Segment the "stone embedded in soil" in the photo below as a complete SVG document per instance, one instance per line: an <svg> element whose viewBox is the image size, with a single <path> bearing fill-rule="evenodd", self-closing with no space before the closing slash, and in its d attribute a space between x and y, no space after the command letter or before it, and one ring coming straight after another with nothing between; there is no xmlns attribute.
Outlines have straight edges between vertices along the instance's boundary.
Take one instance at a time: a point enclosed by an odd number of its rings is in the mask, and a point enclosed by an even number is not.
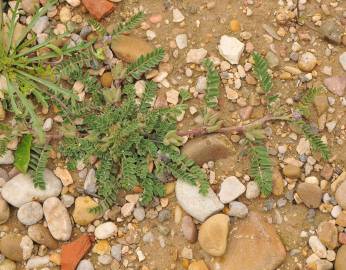
<svg viewBox="0 0 346 270"><path fill-rule="evenodd" d="M198 260L200 261L195 261L190 264L188 270L209 270L209 269L203 260Z"/></svg>
<svg viewBox="0 0 346 270"><path fill-rule="evenodd" d="M345 210L346 210L346 181L343 181L337 189L335 194L335 198L339 205Z"/></svg>
<svg viewBox="0 0 346 270"><path fill-rule="evenodd" d="M319 186L315 185L316 184L304 183L300 183L297 188L297 193L306 206L310 208L318 208L321 203L321 201L323 193Z"/></svg>
<svg viewBox="0 0 346 270"><path fill-rule="evenodd" d="M117 231L117 226L112 222L106 222L97 226L95 230L95 237L98 239L106 239L113 236Z"/></svg>
<svg viewBox="0 0 346 270"><path fill-rule="evenodd" d="M58 196L61 192L62 186L61 182L50 170L46 169L44 173L44 178L46 185L45 190L35 188L31 176L27 174L19 174L14 177L3 186L1 193L3 197L7 202L16 207L19 207L26 203L33 201L34 199L42 202L46 199L50 197ZM17 196L13 196L14 193Z"/></svg>
<svg viewBox="0 0 346 270"><path fill-rule="evenodd" d="M317 63L317 59L315 55L309 52L304 52L306 53L302 54L298 61L298 65L299 69L305 72L310 72L313 70Z"/></svg>
<svg viewBox="0 0 346 270"><path fill-rule="evenodd" d="M179 23L183 21L185 18L181 11L179 9L175 8L174 8L172 12L173 14L173 22Z"/></svg>
<svg viewBox="0 0 346 270"><path fill-rule="evenodd" d="M237 38L228 36L227 35L223 35L220 40L220 43L218 47L219 51L219 52L226 60L232 64L239 64L239 61L245 47L244 43L240 42Z"/></svg>
<svg viewBox="0 0 346 270"><path fill-rule="evenodd" d="M339 61L343 69L346 71L346 52L343 52L339 57Z"/></svg>
<svg viewBox="0 0 346 270"><path fill-rule="evenodd" d="M191 217L187 215L182 218L181 229L184 236L187 241L191 243L195 243L197 240L197 230L196 226Z"/></svg>
<svg viewBox="0 0 346 270"><path fill-rule="evenodd" d="M326 258L327 256L327 250L326 248L317 236L314 235L310 237L308 243L309 241L309 245L312 250L318 257L322 258Z"/></svg>
<svg viewBox="0 0 346 270"><path fill-rule="evenodd" d="M201 225L198 236L198 240L200 245L202 249L210 255L215 256L221 256L225 253L227 246L227 239L229 231L229 217L224 214L218 214L209 218Z"/></svg>
<svg viewBox="0 0 346 270"><path fill-rule="evenodd" d="M233 201L243 194L244 193L246 189L244 185L239 181L237 177L233 176L231 176L227 178L221 183L220 191L218 195L220 199L221 202L225 204Z"/></svg>
<svg viewBox="0 0 346 270"><path fill-rule="evenodd" d="M34 26L33 25L32 31L36 33L36 34L40 34L44 31L49 27L49 18L47 16L43 16L39 18Z"/></svg>
<svg viewBox="0 0 346 270"><path fill-rule="evenodd" d="M294 165L288 164L283 168L283 173L286 177L294 179L296 178L300 178L301 172L299 167Z"/></svg>
<svg viewBox="0 0 346 270"><path fill-rule="evenodd" d="M329 106L328 99L326 95L324 94L320 94L322 95L318 95L314 98L313 102L319 116L320 116L328 110Z"/></svg>
<svg viewBox="0 0 346 270"><path fill-rule="evenodd" d="M70 243L62 245L61 258L61 269L64 270L72 270L76 269L77 266L80 261L89 250L91 248L92 242L91 237L88 235L82 235L77 239Z"/></svg>
<svg viewBox="0 0 346 270"><path fill-rule="evenodd" d="M285 185L284 180L281 173L278 169L274 169L273 172L273 182L272 193L276 196L281 196L283 194Z"/></svg>
<svg viewBox="0 0 346 270"><path fill-rule="evenodd" d="M229 204L229 210L228 215L233 217L244 218L248 215L248 209L246 205L241 202L235 201L234 201Z"/></svg>
<svg viewBox="0 0 346 270"><path fill-rule="evenodd" d="M341 42L341 38L344 31L342 27L334 20L336 19L326 19L322 24L320 28L321 33L324 37L326 39L330 41L335 44L340 44Z"/></svg>
<svg viewBox="0 0 346 270"><path fill-rule="evenodd" d="M198 48L200 49L190 49L188 53L187 54L186 59L186 63L188 63L201 64L203 60L206 56L208 51L203 48Z"/></svg>
<svg viewBox="0 0 346 270"><path fill-rule="evenodd" d="M76 198L75 203L75 207L73 211L72 216L75 222L76 223L83 226L88 225L95 220L101 216L101 214L97 214L93 211L91 211L91 209L97 207L98 205L91 197L87 196L82 196L84 197L80 197Z"/></svg>
<svg viewBox="0 0 346 270"><path fill-rule="evenodd" d="M46 256L34 256L29 259L26 264L26 269L41 269L45 266L50 262L50 258L47 254Z"/></svg>
<svg viewBox="0 0 346 270"><path fill-rule="evenodd" d="M245 219L234 225L229 237L226 254L219 259L215 259L214 268L212 269L225 270L273 270L278 268L284 260L286 256L286 250L275 230L274 226L266 222L264 216L256 212L250 212L249 216Z"/></svg>
<svg viewBox="0 0 346 270"><path fill-rule="evenodd" d="M0 224L6 223L9 218L10 214L10 209L7 203L1 196L0 194Z"/></svg>
<svg viewBox="0 0 346 270"><path fill-rule="evenodd" d="M107 72L103 73L100 79L101 83L102 86L106 88L110 88L112 86L113 76L112 78L112 73L110 72Z"/></svg>
<svg viewBox="0 0 346 270"><path fill-rule="evenodd" d="M43 205L43 210L45 218L47 222L49 231L56 240L65 241L69 240L71 236L72 230L72 226L68 211L63 204L59 199L55 197L51 197L46 200Z"/></svg>
<svg viewBox="0 0 346 270"><path fill-rule="evenodd" d="M90 260L86 259L82 259L84 260L81 260L76 269L77 270L94 270L93 264L92 264Z"/></svg>
<svg viewBox="0 0 346 270"><path fill-rule="evenodd" d="M0 270L15 270L17 269L16 265L17 264L12 261L7 259L2 260L4 261L0 261Z"/></svg>
<svg viewBox="0 0 346 270"><path fill-rule="evenodd" d="M154 50L154 48L151 44L140 38L132 36L125 36L123 35L112 41L111 46L112 51L116 54L115 55L126 62L131 63L135 61L142 55L148 54Z"/></svg>
<svg viewBox="0 0 346 270"><path fill-rule="evenodd" d="M343 96L345 92L346 86L346 76L334 76L332 77L326 78L324 81L324 85L326 86L329 91L338 96Z"/></svg>
<svg viewBox="0 0 346 270"><path fill-rule="evenodd" d="M345 227L346 229L346 211L341 211L343 212L340 212L336 219L336 222L335 223L340 226L343 227Z"/></svg>
<svg viewBox="0 0 346 270"><path fill-rule="evenodd" d="M31 257L32 251L34 246L32 240L27 236L25 236L18 234L11 233L6 235L0 240L0 252L6 257L14 261L19 262L26 260Z"/></svg>
<svg viewBox="0 0 346 270"><path fill-rule="evenodd" d="M338 244L338 232L337 228L333 222L325 221L320 223L317 229L317 233L318 237L320 240L328 249L332 249L332 250L336 248Z"/></svg>
<svg viewBox="0 0 346 270"><path fill-rule="evenodd" d="M90 169L87 174L83 187L85 191L86 191L90 194L93 194L97 192L97 184L96 173L94 169Z"/></svg>
<svg viewBox="0 0 346 270"><path fill-rule="evenodd" d="M336 270L346 270L346 245L342 245L337 252L337 254L334 267L335 269Z"/></svg>
<svg viewBox="0 0 346 270"><path fill-rule="evenodd" d="M196 219L202 222L210 216L222 210L224 206L219 200L213 190L210 187L207 195L203 195L199 192L199 188L183 181L178 179L176 185L176 197L179 204L187 213Z"/></svg>
<svg viewBox="0 0 346 270"><path fill-rule="evenodd" d="M40 221L43 217L43 210L41 204L38 202L33 201L25 204L21 206L18 210L17 215L18 220L23 224L29 226L35 224Z"/></svg>
<svg viewBox="0 0 346 270"><path fill-rule="evenodd" d="M9 150L7 151L1 156L0 157L0 165L8 165L13 164L14 160L14 156L12 151Z"/></svg>
<svg viewBox="0 0 346 270"><path fill-rule="evenodd" d="M108 15L115 9L115 5L112 3L106 0L96 0L98 1L92 0L82 0L83 5L84 5L90 14L98 20L99 20Z"/></svg>
<svg viewBox="0 0 346 270"><path fill-rule="evenodd" d="M48 229L41 224L37 224L30 226L28 229L28 234L31 239L35 242L41 245L43 245L53 250L57 248L58 247L58 243L52 236Z"/></svg>
<svg viewBox="0 0 346 270"><path fill-rule="evenodd" d="M215 161L220 159L224 159L231 156L233 147L231 142L225 135L219 134L210 134L212 135L207 135L200 137L194 138L190 140L184 145L182 149L182 153L194 161L200 166L209 161Z"/></svg>
<svg viewBox="0 0 346 270"><path fill-rule="evenodd" d="M23 0L21 4L22 8L25 12L26 13L32 15L35 13L36 9L40 6L39 1L40 0Z"/></svg>
<svg viewBox="0 0 346 270"><path fill-rule="evenodd" d="M258 185L255 181L249 181L246 188L246 195L245 195L247 199L253 199L257 198L260 194L260 189Z"/></svg>

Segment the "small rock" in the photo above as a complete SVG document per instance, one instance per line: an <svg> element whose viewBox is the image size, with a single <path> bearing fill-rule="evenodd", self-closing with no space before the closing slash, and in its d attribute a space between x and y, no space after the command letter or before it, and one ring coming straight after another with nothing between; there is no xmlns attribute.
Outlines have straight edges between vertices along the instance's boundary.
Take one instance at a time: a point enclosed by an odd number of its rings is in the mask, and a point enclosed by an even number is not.
<svg viewBox="0 0 346 270"><path fill-rule="evenodd" d="M346 227L346 211L342 211L337 217L335 223L338 225L342 227Z"/></svg>
<svg viewBox="0 0 346 270"><path fill-rule="evenodd" d="M301 199L308 208L318 208L321 203L322 195L322 191L319 186L315 185L316 184L304 183L300 183L297 188L297 193Z"/></svg>
<svg viewBox="0 0 346 270"><path fill-rule="evenodd" d="M315 254L321 258L326 258L327 254L327 252L326 247L325 247L317 236L311 236L309 239L309 245Z"/></svg>
<svg viewBox="0 0 346 270"><path fill-rule="evenodd" d="M325 21L324 21L321 26L320 29L322 35L328 40L335 44L340 44L341 42L341 37L344 31L343 31L342 27L338 25L334 19L329 19Z"/></svg>
<svg viewBox="0 0 346 270"><path fill-rule="evenodd" d="M317 59L314 54L313 54L309 52L304 52L306 53L302 54L298 61L298 65L299 69L305 72L310 72L313 70L317 63Z"/></svg>
<svg viewBox="0 0 346 270"><path fill-rule="evenodd" d="M124 204L121 208L121 214L125 217L127 217L131 215L134 210L135 204L136 203L128 203Z"/></svg>
<svg viewBox="0 0 346 270"><path fill-rule="evenodd" d="M232 64L239 64L239 61L245 47L244 43L241 42L236 38L225 35L224 34L221 38L219 46L218 45L219 52L226 60Z"/></svg>
<svg viewBox="0 0 346 270"><path fill-rule="evenodd" d="M85 181L83 186L84 190L90 194L95 194L97 191L97 184L96 173L94 169L90 169L85 179Z"/></svg>
<svg viewBox="0 0 346 270"><path fill-rule="evenodd" d="M203 48L198 48L200 49L190 49L188 53L187 54L186 59L186 63L188 63L201 64L203 60L206 56L208 51Z"/></svg>
<svg viewBox="0 0 346 270"><path fill-rule="evenodd" d="M14 156L12 151L8 150L9 151L6 151L4 155L0 156L0 165L8 165L13 164L14 160Z"/></svg>
<svg viewBox="0 0 346 270"><path fill-rule="evenodd" d="M41 224L37 224L30 226L28 229L28 234L31 239L35 242L41 245L43 245L53 250L57 248L58 246L58 244L56 240L52 237L48 229Z"/></svg>
<svg viewBox="0 0 346 270"><path fill-rule="evenodd" d="M322 94L323 95L318 95L314 98L313 102L319 116L320 116L328 110L329 106L328 99L326 95Z"/></svg>
<svg viewBox="0 0 346 270"><path fill-rule="evenodd" d="M207 218L212 215L222 210L224 206L219 200L215 193L210 188L206 195L199 194L199 188L183 181L178 179L176 185L176 194L177 200L180 206L189 214L193 217L202 222Z"/></svg>
<svg viewBox="0 0 346 270"><path fill-rule="evenodd" d="M171 217L171 213L169 209L163 209L163 210L159 212L158 219L161 223L166 221L170 219Z"/></svg>
<svg viewBox="0 0 346 270"><path fill-rule="evenodd" d="M179 23L183 21L185 18L181 11L179 9L175 8L173 10L173 22Z"/></svg>
<svg viewBox="0 0 346 270"><path fill-rule="evenodd" d="M346 181L340 184L340 185L337 189L335 194L335 198L339 205L345 210L346 210Z"/></svg>
<svg viewBox="0 0 346 270"><path fill-rule="evenodd" d="M229 210L228 215L233 217L244 218L248 215L248 209L246 205L242 203L237 201L234 201L229 204Z"/></svg>
<svg viewBox="0 0 346 270"><path fill-rule="evenodd" d="M29 174L19 174L14 177L3 186L1 193L3 197L7 202L16 207L19 207L26 203L33 201L34 199L43 202L46 198L58 196L60 194L62 187L61 182L50 170L46 169L44 173L44 178L46 185L45 190L38 189L34 187L33 183L32 178ZM14 193L17 196L13 196Z"/></svg>
<svg viewBox="0 0 346 270"><path fill-rule="evenodd" d="M76 7L80 5L81 4L81 0L66 0L67 3L73 7Z"/></svg>
<svg viewBox="0 0 346 270"><path fill-rule="evenodd" d="M318 227L317 232L318 237L323 244L329 249L333 249L332 250L336 248L338 244L338 231L335 225L331 222L324 221L326 222L321 222Z"/></svg>
<svg viewBox="0 0 346 270"><path fill-rule="evenodd" d="M101 214L97 214L94 212L89 210L99 206L92 198L88 196L83 196L85 197L80 197L76 198L75 203L75 207L72 214L73 218L75 222L76 223L83 226L88 225L95 220L101 216Z"/></svg>
<svg viewBox="0 0 346 270"><path fill-rule="evenodd" d="M145 219L145 215L146 215L145 211L143 207L138 207L134 209L133 215L137 221L143 221Z"/></svg>
<svg viewBox="0 0 346 270"><path fill-rule="evenodd" d="M343 96L346 88L346 76L333 76L335 77L330 77L325 79L324 82L325 85L329 91L338 96Z"/></svg>
<svg viewBox="0 0 346 270"><path fill-rule="evenodd" d="M18 262L29 259L31 257L32 251L34 246L32 240L27 236L23 236L19 234L10 233L10 234L5 235L0 241L0 251L3 255L11 260Z"/></svg>
<svg viewBox="0 0 346 270"><path fill-rule="evenodd" d="M20 207L17 213L17 217L20 222L25 225L29 226L35 224L40 221L43 217L43 210L41 204L37 202L33 201L25 204Z"/></svg>
<svg viewBox="0 0 346 270"><path fill-rule="evenodd" d="M291 164L287 164L287 166L286 164L283 170L283 174L287 177L293 179L300 178L301 172L299 167Z"/></svg>
<svg viewBox="0 0 346 270"><path fill-rule="evenodd" d="M116 244L111 247L111 254L113 258L120 262L122 257L122 245L120 244Z"/></svg>
<svg viewBox="0 0 346 270"><path fill-rule="evenodd" d="M47 16L43 16L39 18L38 19L36 23L32 29L32 31L36 33L36 34L40 34L44 31L49 27L49 18Z"/></svg>
<svg viewBox="0 0 346 270"><path fill-rule="evenodd" d="M183 217L181 226L182 232L186 240L190 242L191 243L195 243L197 240L197 229L195 224L190 216L187 215Z"/></svg>
<svg viewBox="0 0 346 270"><path fill-rule="evenodd" d="M222 203L229 203L233 201L243 194L244 193L246 189L244 185L234 176L230 176L223 181L220 188L220 191L218 195Z"/></svg>
<svg viewBox="0 0 346 270"><path fill-rule="evenodd" d="M106 0L99 0L96 2L93 0L82 0L83 5L84 5L90 14L98 20L99 20L108 15L115 9L115 5L112 3Z"/></svg>
<svg viewBox="0 0 346 270"><path fill-rule="evenodd" d="M61 241L65 241L69 240L72 232L72 226L70 218L67 210L60 200L55 197L51 197L46 200L43 205L43 209L44 215L48 225L49 230L54 238Z"/></svg>
<svg viewBox="0 0 346 270"><path fill-rule="evenodd" d="M267 61L270 68L274 68L277 67L280 63L280 61L277 55L270 51L269 50L265 57Z"/></svg>
<svg viewBox="0 0 346 270"><path fill-rule="evenodd" d="M114 235L117 231L117 226L112 222L105 222L96 227L95 232L95 237L98 239L106 239Z"/></svg>
<svg viewBox="0 0 346 270"><path fill-rule="evenodd" d="M176 42L177 46L179 49L183 49L187 47L187 35L185 34L180 34L176 36Z"/></svg>
<svg viewBox="0 0 346 270"><path fill-rule="evenodd" d="M142 55L148 54L154 50L154 48L151 44L144 40L136 37L130 36L121 36L114 40L112 41L111 48L115 55L126 62L127 62L131 63L135 61Z"/></svg>
<svg viewBox="0 0 346 270"><path fill-rule="evenodd" d="M47 118L44 123L43 126L43 130L47 132L48 132L52 129L53 125L53 119L51 118Z"/></svg>
<svg viewBox="0 0 346 270"><path fill-rule="evenodd" d="M198 260L200 261L195 261L190 264L188 270L209 270L209 269L203 260Z"/></svg>
<svg viewBox="0 0 346 270"><path fill-rule="evenodd" d="M346 71L346 52L345 52L341 54L339 58L339 61L344 70Z"/></svg>
<svg viewBox="0 0 346 270"><path fill-rule="evenodd" d="M57 167L54 171L54 173L61 181L63 185L64 186L68 186L72 184L73 183L73 179L69 171L65 168Z"/></svg>
<svg viewBox="0 0 346 270"><path fill-rule="evenodd" d="M284 191L284 187L285 185L284 180L279 170L278 169L274 169L273 174L273 182L272 191L275 196L280 196L282 195Z"/></svg>
<svg viewBox="0 0 346 270"><path fill-rule="evenodd" d="M103 73L100 79L101 85L106 88L111 88L113 80L112 73L110 72L106 72L104 73Z"/></svg>
<svg viewBox="0 0 346 270"><path fill-rule="evenodd" d="M3 259L5 260L0 261L0 270L15 270L17 269L16 265L17 264L12 261L7 259Z"/></svg>
<svg viewBox="0 0 346 270"><path fill-rule="evenodd" d="M93 264L92 264L90 260L86 259L82 260L81 260L78 265L76 270L94 270Z"/></svg>
<svg viewBox="0 0 346 270"><path fill-rule="evenodd" d="M344 245L339 248L339 249L336 256L335 265L334 263L335 270L346 270L346 263L345 265L346 257L346 245Z"/></svg>
<svg viewBox="0 0 346 270"><path fill-rule="evenodd" d="M39 269L43 267L49 263L50 261L50 259L48 255L47 256L39 257L41 256L36 256L32 257L27 261L26 265L26 269Z"/></svg>
<svg viewBox="0 0 346 270"><path fill-rule="evenodd" d="M6 201L0 196L0 224L6 223L9 218L10 214L10 209Z"/></svg>
<svg viewBox="0 0 346 270"><path fill-rule="evenodd" d="M60 9L59 17L61 22L65 23L71 20L72 14L70 8L66 6L65 6Z"/></svg>
<svg viewBox="0 0 346 270"><path fill-rule="evenodd" d="M221 256L225 253L227 245L227 239L229 231L229 217L224 214L218 214L209 218L201 225L198 236L198 240L201 247L207 253L212 256Z"/></svg>
<svg viewBox="0 0 346 270"><path fill-rule="evenodd" d="M255 181L251 181L247 184L246 191L246 195L245 195L247 199L253 199L257 198L260 194L260 189L258 185Z"/></svg>
<svg viewBox="0 0 346 270"><path fill-rule="evenodd" d="M39 0L24 0L21 2L21 6L22 8L25 12L26 13L30 15L34 15L35 12L37 8L39 8L40 5Z"/></svg>

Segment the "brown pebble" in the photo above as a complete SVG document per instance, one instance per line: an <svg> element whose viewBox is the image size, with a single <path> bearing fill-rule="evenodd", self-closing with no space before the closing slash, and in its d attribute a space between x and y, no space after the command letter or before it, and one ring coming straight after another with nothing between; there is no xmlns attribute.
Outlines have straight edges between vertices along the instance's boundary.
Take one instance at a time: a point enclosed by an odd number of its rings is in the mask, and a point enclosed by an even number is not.
<svg viewBox="0 0 346 270"><path fill-rule="evenodd" d="M101 83L103 87L110 88L112 85L113 78L112 77L112 73L110 72L105 72L101 77Z"/></svg>

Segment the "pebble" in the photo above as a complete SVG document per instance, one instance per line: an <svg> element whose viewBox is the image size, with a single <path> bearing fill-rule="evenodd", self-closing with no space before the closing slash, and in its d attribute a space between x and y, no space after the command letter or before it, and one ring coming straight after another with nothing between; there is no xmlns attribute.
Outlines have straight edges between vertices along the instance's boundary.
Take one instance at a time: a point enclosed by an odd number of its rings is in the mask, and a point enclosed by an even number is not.
<svg viewBox="0 0 346 270"><path fill-rule="evenodd" d="M134 210L135 204L136 203L132 203L128 202L130 203L125 203L121 208L121 214L125 217L127 217L131 215Z"/></svg>
<svg viewBox="0 0 346 270"><path fill-rule="evenodd" d="M35 25L33 26L32 31L36 33L36 34L40 34L44 31L49 27L49 18L47 16L43 16L39 18L38 19Z"/></svg>
<svg viewBox="0 0 346 270"><path fill-rule="evenodd" d="M116 244L111 247L111 254L113 258L120 262L122 257L122 245L120 244Z"/></svg>
<svg viewBox="0 0 346 270"><path fill-rule="evenodd" d="M346 71L346 52L343 52L339 57L339 61L343 69Z"/></svg>
<svg viewBox="0 0 346 270"><path fill-rule="evenodd" d="M329 91L338 96L343 96L345 92L346 86L346 76L334 76L332 77L326 78L324 81L324 85L326 86Z"/></svg>
<svg viewBox="0 0 346 270"><path fill-rule="evenodd" d="M335 270L346 270L346 263L345 265L346 257L346 245L344 245L340 247L337 253L334 268L335 266Z"/></svg>
<svg viewBox="0 0 346 270"><path fill-rule="evenodd" d="M44 123L43 126L43 130L47 132L48 132L52 129L53 125L53 119L51 118L47 118Z"/></svg>
<svg viewBox="0 0 346 270"><path fill-rule="evenodd" d="M242 203L237 201L234 201L229 204L229 210L228 215L233 217L244 218L248 215L248 209L246 205Z"/></svg>
<svg viewBox="0 0 346 270"><path fill-rule="evenodd" d="M191 217L187 215L182 218L182 222L181 226L182 232L186 240L191 243L195 243L197 240L197 228Z"/></svg>
<svg viewBox="0 0 346 270"><path fill-rule="evenodd" d="M31 239L35 242L41 245L43 245L53 250L57 248L58 246L58 244L56 240L52 237L48 229L41 224L37 224L30 226L28 229L28 234Z"/></svg>
<svg viewBox="0 0 346 270"><path fill-rule="evenodd" d="M41 257L39 256L35 256L29 259L26 264L26 269L39 269L43 267L49 263L50 261L50 259L48 255L46 256Z"/></svg>
<svg viewBox="0 0 346 270"><path fill-rule="evenodd" d="M21 6L22 8L25 12L26 13L30 15L34 15L35 12L38 7L40 6L39 1L40 0L24 0L21 2Z"/></svg>
<svg viewBox="0 0 346 270"><path fill-rule="evenodd" d="M31 239L27 236L20 235L20 234L11 233L6 235L0 240L0 252L6 257L11 260L18 262L29 259L31 257L34 246L34 245Z"/></svg>
<svg viewBox="0 0 346 270"><path fill-rule="evenodd" d="M81 4L81 0L66 0L67 3L73 7L76 7L80 5Z"/></svg>
<svg viewBox="0 0 346 270"><path fill-rule="evenodd" d="M186 63L188 63L201 64L203 60L206 56L208 51L203 48L198 48L200 49L190 49L188 53L187 54L186 59Z"/></svg>
<svg viewBox="0 0 346 270"><path fill-rule="evenodd" d="M278 56L272 52L270 51L269 50L267 54L266 54L265 58L267 61L270 68L274 68L278 66L280 64L280 60Z"/></svg>
<svg viewBox="0 0 346 270"><path fill-rule="evenodd" d="M207 253L212 256L221 256L225 253L227 245L227 241L229 230L229 217L224 214L218 214L209 218L201 225L198 236L198 240L201 247Z"/></svg>
<svg viewBox="0 0 346 270"><path fill-rule="evenodd" d="M52 235L56 240L65 241L69 240L71 236L72 230L72 226L70 218L67 210L63 204L59 199L55 197L51 197L46 200L43 204L43 212L48 225L49 230Z"/></svg>
<svg viewBox="0 0 346 270"><path fill-rule="evenodd" d="M94 270L94 269L93 265L91 261L87 259L84 259L80 261L76 269L77 270Z"/></svg>
<svg viewBox="0 0 346 270"><path fill-rule="evenodd" d="M335 194L335 198L339 205L345 210L346 210L346 181L343 181L337 189Z"/></svg>
<svg viewBox="0 0 346 270"><path fill-rule="evenodd" d="M95 232L95 237L98 239L106 239L112 236L116 233L118 229L114 222L105 222L96 227Z"/></svg>
<svg viewBox="0 0 346 270"><path fill-rule="evenodd" d="M313 54L309 52L304 52L306 53L302 54L298 61L298 65L299 69L305 72L309 72L313 70L317 63L317 59L314 54Z"/></svg>
<svg viewBox="0 0 346 270"><path fill-rule="evenodd" d="M185 18L184 16L180 10L176 8L174 8L173 11L173 22L178 23L182 22L182 20L183 22Z"/></svg>
<svg viewBox="0 0 346 270"><path fill-rule="evenodd" d="M221 183L220 191L218 195L220 199L221 202L225 204L233 201L243 194L244 193L246 189L244 185L239 181L237 177L233 176L231 176L227 178Z"/></svg>
<svg viewBox="0 0 346 270"><path fill-rule="evenodd" d="M143 207L136 207L134 210L133 215L137 221L143 221L145 219L145 215L146 215L145 211Z"/></svg>
<svg viewBox="0 0 346 270"><path fill-rule="evenodd" d="M297 188L297 194L298 194L300 198L308 208L318 208L321 203L322 195L322 191L319 186L315 185L316 184L304 183L300 183Z"/></svg>
<svg viewBox="0 0 346 270"><path fill-rule="evenodd" d="M17 269L16 265L13 261L6 259L2 260L0 260L0 270L15 270Z"/></svg>
<svg viewBox="0 0 346 270"><path fill-rule="evenodd" d="M10 214L10 209L6 201L0 196L0 224L6 223L9 218Z"/></svg>
<svg viewBox="0 0 346 270"><path fill-rule="evenodd" d="M13 164L14 160L14 156L12 151L9 150L5 152L0 158L0 165L8 165Z"/></svg>
<svg viewBox="0 0 346 270"><path fill-rule="evenodd" d="M59 17L61 22L65 23L71 20L72 14L70 8L69 8L65 6L60 9Z"/></svg>
<svg viewBox="0 0 346 270"><path fill-rule="evenodd" d="M90 169L88 172L87 177L86 175L85 181L83 186L84 190L90 194L95 194L97 191L97 184L96 173L94 169Z"/></svg>
<svg viewBox="0 0 346 270"><path fill-rule="evenodd" d="M72 213L72 216L74 220L74 222L80 225L84 226L88 225L95 220L101 216L101 214L98 214L93 211L89 211L92 209L98 206L98 205L91 197L87 196L82 196L84 197L77 197L75 201L75 207Z"/></svg>
<svg viewBox="0 0 346 270"><path fill-rule="evenodd" d="M219 200L213 190L209 188L208 194L204 195L200 194L199 188L183 181L178 179L176 182L176 197L179 204L187 213L196 219L202 222L210 216L222 210L224 206Z"/></svg>
<svg viewBox="0 0 346 270"><path fill-rule="evenodd" d="M333 249L332 250L336 248L338 244L338 231L336 227L332 222L325 221L320 223L317 229L317 233L318 237L323 244L329 249Z"/></svg>
<svg viewBox="0 0 346 270"><path fill-rule="evenodd" d="M71 195L67 194L63 194L62 196L61 194L61 200L66 208L67 208L71 207L74 203L75 202L75 198Z"/></svg>
<svg viewBox="0 0 346 270"><path fill-rule="evenodd" d="M43 217L43 210L41 204L38 202L33 201L25 204L21 206L18 210L17 215L18 220L23 224L29 226L35 224L40 221Z"/></svg>
<svg viewBox="0 0 346 270"><path fill-rule="evenodd" d="M164 222L169 220L171 217L171 211L169 209L165 209L161 211L160 211L158 215L158 219L160 222Z"/></svg>
<svg viewBox="0 0 346 270"><path fill-rule="evenodd" d="M250 181L247 185L246 189L246 193L245 195L247 199L253 199L257 198L260 194L260 189L258 185L255 181Z"/></svg>
<svg viewBox="0 0 346 270"><path fill-rule="evenodd" d="M239 20L234 19L230 21L230 30L233 32L239 32L241 30L241 26Z"/></svg>
<svg viewBox="0 0 346 270"><path fill-rule="evenodd" d="M62 187L61 182L50 170L46 169L44 173L44 178L46 186L45 190L38 189L34 187L31 175L25 174L19 174L14 177L5 184L2 189L1 193L3 197L7 202L16 207L19 207L26 203L30 202L34 199L42 202L46 199L50 197L54 197L59 195L61 191ZM13 196L14 193L17 196Z"/></svg>
<svg viewBox="0 0 346 270"><path fill-rule="evenodd" d="M337 22L333 19L326 19L322 24L320 28L321 33L326 39L335 44L340 44L341 42L341 37L343 33L343 30L341 26L339 26Z"/></svg>
<svg viewBox="0 0 346 270"><path fill-rule="evenodd" d="M287 177L293 179L299 178L301 174L300 168L297 166L291 164L287 164L283 169L283 174Z"/></svg>
<svg viewBox="0 0 346 270"><path fill-rule="evenodd" d="M315 254L320 258L326 258L327 254L327 252L326 248L322 243L318 237L313 235L313 236L310 237L308 243L309 241L309 245Z"/></svg>
<svg viewBox="0 0 346 270"><path fill-rule="evenodd" d="M219 51L219 53L231 64L239 64L239 61L245 47L244 43L243 43L236 38L225 35L223 35L220 40L220 43L218 47Z"/></svg>
<svg viewBox="0 0 346 270"><path fill-rule="evenodd" d="M180 34L176 36L176 42L177 46L179 49L183 49L187 47L188 42L187 39L187 35L185 34Z"/></svg>

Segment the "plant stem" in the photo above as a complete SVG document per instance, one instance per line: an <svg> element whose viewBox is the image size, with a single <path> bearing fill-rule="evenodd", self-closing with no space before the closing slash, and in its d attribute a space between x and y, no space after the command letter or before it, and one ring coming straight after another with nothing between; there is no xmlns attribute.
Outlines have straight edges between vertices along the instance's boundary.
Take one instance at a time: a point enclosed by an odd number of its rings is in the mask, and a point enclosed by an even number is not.
<svg viewBox="0 0 346 270"><path fill-rule="evenodd" d="M241 125L233 127L224 127L219 129L219 130L214 131L210 131L209 132L208 127L203 126L198 128L192 129L185 131L177 131L177 135L182 136L199 136L212 133L242 133L249 129L259 126L261 126L267 122L271 121L280 120L286 121L290 119L291 117L290 115L278 116L273 116L269 114L251 123L245 125Z"/></svg>

